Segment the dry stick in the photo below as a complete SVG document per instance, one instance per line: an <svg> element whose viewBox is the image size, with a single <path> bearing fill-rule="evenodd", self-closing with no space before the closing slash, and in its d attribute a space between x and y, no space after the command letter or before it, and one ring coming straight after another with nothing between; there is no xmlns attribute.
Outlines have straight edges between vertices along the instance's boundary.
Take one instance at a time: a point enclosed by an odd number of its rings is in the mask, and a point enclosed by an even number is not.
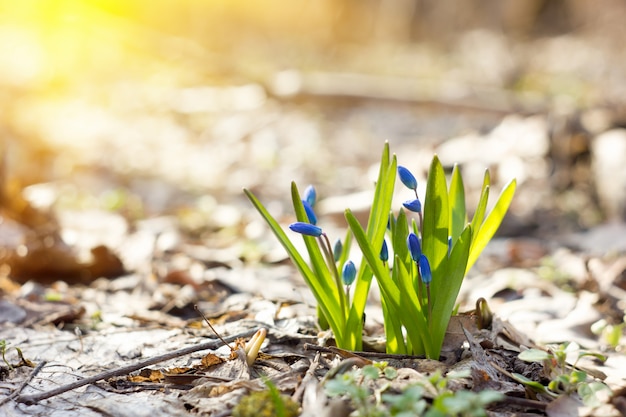
<svg viewBox="0 0 626 417"><path fill-rule="evenodd" d="M224 344L225 345L229 347L231 351L232 351L236 350L226 342L222 337L214 328L208 319L203 312L199 309L197 305L194 305L194 309L195 309L197 313L199 313L208 325L213 332Z"/></svg>
<svg viewBox="0 0 626 417"><path fill-rule="evenodd" d="M310 366L300 384L293 394L291 398L297 402L301 402L304 391L309 381L315 378L315 370L318 368L320 360L321 352L317 352L314 359L311 363Z"/></svg>
<svg viewBox="0 0 626 417"><path fill-rule="evenodd" d="M41 370L45 366L47 362L42 360L33 370L28 376L19 386L14 392L0 401L0 406L4 405L7 402L18 396L19 394L26 386Z"/></svg>
<svg viewBox="0 0 626 417"><path fill-rule="evenodd" d="M326 347L315 345L316 344L304 343L304 350L309 350L317 352L338 354L344 358L350 357L354 357L382 359L424 359L425 355L390 354L392 353L358 351L358 352L340 349L335 347Z"/></svg>
<svg viewBox="0 0 626 417"><path fill-rule="evenodd" d="M221 346L223 342L220 340L212 340L212 341L192 346L161 355L135 364L104 372L91 377L85 378L52 390L32 395L20 395L16 400L27 405L33 405L40 401L95 382L117 376L125 375L151 365L185 355L204 350L215 349ZM226 340L233 341L239 338L245 338L250 336L257 331L252 329L226 338Z"/></svg>

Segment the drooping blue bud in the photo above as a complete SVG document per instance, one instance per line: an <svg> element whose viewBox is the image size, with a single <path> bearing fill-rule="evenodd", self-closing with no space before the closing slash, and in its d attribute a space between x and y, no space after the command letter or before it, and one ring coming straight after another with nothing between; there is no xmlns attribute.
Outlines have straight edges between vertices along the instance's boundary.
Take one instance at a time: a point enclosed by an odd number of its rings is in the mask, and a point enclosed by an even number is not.
<svg viewBox="0 0 626 417"><path fill-rule="evenodd" d="M410 211L418 213L421 212L421 203L419 199L411 199L413 200L408 200L402 203L404 207Z"/></svg>
<svg viewBox="0 0 626 417"><path fill-rule="evenodd" d="M316 196L316 191L313 185L308 185L310 186L307 186L304 192L304 200L312 207L314 207L316 202L317 194Z"/></svg>
<svg viewBox="0 0 626 417"><path fill-rule="evenodd" d="M342 272L342 279L345 285L347 286L351 285L354 281L356 277L356 268L353 262L349 260L344 264Z"/></svg>
<svg viewBox="0 0 626 417"><path fill-rule="evenodd" d="M428 260L426 256L422 254L419 259L419 269L422 282L426 285L430 284L432 280L432 275L430 265Z"/></svg>
<svg viewBox="0 0 626 417"><path fill-rule="evenodd" d="M309 223L301 222L295 222L288 226L293 231L304 235L316 237L320 237L322 234L322 229L315 225Z"/></svg>
<svg viewBox="0 0 626 417"><path fill-rule="evenodd" d="M337 239L334 245L333 250L333 257L335 262L338 262L341 257L343 251L343 247L342 243L340 239Z"/></svg>
<svg viewBox="0 0 626 417"><path fill-rule="evenodd" d="M407 239L407 244L409 248L411 256L414 262L419 262L419 261L421 254L421 249L419 239L416 234L411 232L408 236Z"/></svg>
<svg viewBox="0 0 626 417"><path fill-rule="evenodd" d="M408 188L414 190L418 189L417 188L417 181L413 175L408 169L403 166L398 166L397 169L401 182Z"/></svg>
<svg viewBox="0 0 626 417"><path fill-rule="evenodd" d="M316 225L317 221L317 218L314 211L312 207L306 200L302 200L303 205L308 218L310 223L314 225Z"/></svg>
<svg viewBox="0 0 626 417"><path fill-rule="evenodd" d="M383 262L387 262L389 257L388 247L385 239L383 241L381 249L379 256L380 258Z"/></svg>

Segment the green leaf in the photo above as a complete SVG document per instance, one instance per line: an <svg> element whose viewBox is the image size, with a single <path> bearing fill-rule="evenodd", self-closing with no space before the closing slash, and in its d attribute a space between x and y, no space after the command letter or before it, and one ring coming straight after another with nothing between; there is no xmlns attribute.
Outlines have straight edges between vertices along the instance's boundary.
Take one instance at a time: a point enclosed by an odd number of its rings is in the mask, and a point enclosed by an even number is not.
<svg viewBox="0 0 626 417"><path fill-rule="evenodd" d="M343 244L343 248L341 256L337 264L338 264L338 271L341 271L345 262L349 259L352 242L352 235L350 230L348 229L346 232L346 234L342 243Z"/></svg>
<svg viewBox="0 0 626 417"><path fill-rule="evenodd" d="M390 159L389 144L385 143L381 159L378 179L376 183L374 198L370 212L367 229L367 240L372 246L377 248L375 253L377 257L382 246L390 211L396 176L397 162L395 155ZM362 318L371 284L373 273L377 273L371 268L364 268L362 263L359 270L354 290L353 299L346 326L350 331L351 342L349 348L361 350L361 335L356 335L352 329L362 329ZM353 234L355 229L351 227Z"/></svg>
<svg viewBox="0 0 626 417"><path fill-rule="evenodd" d="M318 279L327 283L327 285L334 289L326 295L327 299L331 297L336 300L340 307L340 314L336 319L340 327L337 329L333 328L333 333L335 333L335 337L343 341L343 336L346 329L346 318L348 314L346 296L344 292L342 283L339 277L339 274L333 260L329 265L320 248L320 240L314 237L302 235L313 269ZM292 181L291 190L292 202L297 220L303 222L308 222L308 217L305 210L296 184ZM329 321L328 316L325 320ZM329 268L333 268L332 272ZM337 335L336 330L339 332Z"/></svg>
<svg viewBox="0 0 626 417"><path fill-rule="evenodd" d="M528 362L543 362L541 361L552 359L553 355L543 350L531 348L533 349L523 350L518 356L519 359Z"/></svg>
<svg viewBox="0 0 626 417"><path fill-rule="evenodd" d="M449 217L448 194L445 175L443 168L437 156L433 158L429 171L424 208L422 239L422 252L428 258L431 268L433 279L444 279L445 271L445 266L444 262L448 255Z"/></svg>
<svg viewBox="0 0 626 417"><path fill-rule="evenodd" d="M557 396L551 392L544 386L540 383L530 379L518 373L510 373L513 379L538 392L546 393L554 397Z"/></svg>
<svg viewBox="0 0 626 417"><path fill-rule="evenodd" d="M395 283L389 275L389 271L384 267L377 254L371 246L363 229L349 209L345 213L345 217L357 243L362 251L364 258L376 276L381 293L381 298L384 298L389 312L399 318L407 330L407 335L416 335L413 337L418 337L423 331L418 327L417 322L414 318L421 314L415 304L411 303L403 302L400 291ZM425 354L432 358L432 349L427 345Z"/></svg>
<svg viewBox="0 0 626 417"><path fill-rule="evenodd" d="M408 354L407 346L404 340L402 329L402 324L396 311L389 304L384 297L381 297L381 304L383 312L386 352L396 354Z"/></svg>
<svg viewBox="0 0 626 417"><path fill-rule="evenodd" d="M441 348L457 297L464 278L467 260L469 256L469 250L471 243L471 226L467 225L463 232L457 240L446 263L447 269L442 279L435 280L434 277L431 286L431 295L433 302L431 336L433 340L433 346Z"/></svg>
<svg viewBox="0 0 626 417"><path fill-rule="evenodd" d="M450 218L449 222L450 226L450 234L453 246L465 227L467 220L465 197L463 182L459 167L456 163L453 169L448 197L450 206Z"/></svg>
<svg viewBox="0 0 626 417"><path fill-rule="evenodd" d="M490 175L488 170L485 170L484 178L478 205L474 213L471 224L472 229L473 233L473 239L475 239L478 233L483 222L486 211L488 200L490 188Z"/></svg>
<svg viewBox="0 0 626 417"><path fill-rule="evenodd" d="M338 319L342 313L337 299L329 295L336 290L334 285L330 285L329 280L320 280L313 272L299 253L278 223L265 208L251 191L244 189L244 192L254 206L261 215L286 251L289 256L303 277L308 286L311 290L319 305L333 330L341 330Z"/></svg>
<svg viewBox="0 0 626 417"><path fill-rule="evenodd" d="M473 240L467 267L465 271L469 271L487 244L495 234L503 219L509 207L515 192L516 186L516 181L512 180L502 190L493 208L485 219Z"/></svg>
<svg viewBox="0 0 626 417"><path fill-rule="evenodd" d="M419 355L432 352L436 352L437 349L433 349L430 342L431 338L429 331L425 312L421 310L421 305L413 284L413 278L402 262L396 256L393 269L394 279L398 286L400 293L401 310L399 313L403 323L407 329L407 337L413 350L413 354ZM435 357L429 356L430 358L437 359L438 353ZM412 327L417 331L408 331ZM414 311L410 314L407 312Z"/></svg>
<svg viewBox="0 0 626 417"><path fill-rule="evenodd" d="M393 253L406 265L410 260L410 255L407 243L407 238L409 233L407 217L404 210L400 209L398 216L395 222L392 222L392 228L391 232Z"/></svg>
<svg viewBox="0 0 626 417"><path fill-rule="evenodd" d="M596 359L603 364L605 362L608 360L608 356L595 352L581 351L578 355L577 361L578 360L586 356L590 356Z"/></svg>
<svg viewBox="0 0 626 417"><path fill-rule="evenodd" d="M611 395L611 390L606 384L595 381L591 381L593 382L580 384L578 388L578 392L584 404L588 407L596 408L602 405L603 401L599 398L598 393L604 391L607 396Z"/></svg>

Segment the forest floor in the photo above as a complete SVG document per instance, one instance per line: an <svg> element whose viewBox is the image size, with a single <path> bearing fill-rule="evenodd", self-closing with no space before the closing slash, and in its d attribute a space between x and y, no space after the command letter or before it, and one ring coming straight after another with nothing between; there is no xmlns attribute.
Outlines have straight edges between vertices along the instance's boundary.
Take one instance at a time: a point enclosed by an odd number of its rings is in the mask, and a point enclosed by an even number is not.
<svg viewBox="0 0 626 417"><path fill-rule="evenodd" d="M251 188L285 227L295 219L289 207L291 181L318 188L320 221L331 236L345 236L344 208L366 217L380 153L386 140L400 163L414 170L421 188L432 156L436 153L448 171L457 162L464 175L468 207L475 207L485 168L491 170L495 191L515 177L519 188L502 228L465 279L458 301L462 312L471 312L482 297L495 315L491 324L480 330L472 319L448 331L441 361L360 355L368 359L383 359L405 370L405 385L423 376L471 368L473 374L451 384L455 390L495 389L510 399L490 406L488 415L626 416L624 314L626 307L626 107L621 99L623 62L600 42L573 36L527 42L510 51L502 38L479 30L463 40L491 56L488 69L459 50L445 57L425 48L399 51L393 56L399 68L421 65L420 74L384 69L379 62L390 57L388 49L338 49L314 70L294 70L268 65L254 46L219 54L222 64L209 76L196 69L208 63L188 50L183 67L172 57L157 62L138 55L128 76L98 82L79 80L64 94L43 94L36 88L6 86L2 100L12 110L3 116L3 157L0 209L0 327L4 364L0 363L0 411L8 416L228 415L247 393L266 389L262 374L300 406L302 415L346 415L322 388L325 374L350 355L325 348L333 339L316 326L314 299L283 250L240 190ZM590 378L574 388L601 381L612 391L599 390L597 407L584 406L578 394L557 385L550 394L510 376L517 372L544 386L558 373L572 376L573 368L519 362L516 354L530 347L565 353L570 364L582 352L594 352L577 363ZM207 316L221 337L248 339L261 328L268 330L260 357L252 364L230 356L231 351L203 321L199 312ZM372 351L384 344L380 298L373 284L364 329ZM525 87L513 91L493 81L515 72ZM613 78L594 74L586 57L601 57L592 64L613 69ZM255 72L240 64L235 55L248 53L262 71ZM542 65L524 60L531 52L545 58ZM76 389L51 391L93 376ZM150 76L141 73L140 63L149 64ZM566 55L574 46L581 56ZM548 84L553 91L536 93ZM361 62L378 62L369 69ZM446 72L437 79L428 74Z"/></svg>

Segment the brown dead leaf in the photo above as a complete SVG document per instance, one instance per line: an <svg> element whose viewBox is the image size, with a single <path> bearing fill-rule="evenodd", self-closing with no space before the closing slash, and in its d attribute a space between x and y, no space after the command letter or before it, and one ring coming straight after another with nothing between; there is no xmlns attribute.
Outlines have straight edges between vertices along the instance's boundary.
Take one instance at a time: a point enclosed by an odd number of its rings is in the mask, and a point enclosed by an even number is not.
<svg viewBox="0 0 626 417"><path fill-rule="evenodd" d="M451 317L451 318L446 331L442 348L442 352L443 354L456 351L462 346L466 339L463 329L464 328L473 333L477 330L475 316L469 315L457 315Z"/></svg>
<svg viewBox="0 0 626 417"><path fill-rule="evenodd" d="M128 376L128 380L132 382L138 383L149 382L159 382L163 381L164 377L163 373L159 370L147 369L142 369L138 375L132 375Z"/></svg>
<svg viewBox="0 0 626 417"><path fill-rule="evenodd" d="M61 241L48 238L43 240L38 240L28 245L23 245L7 253L4 262L9 266L11 279L19 283L24 283L31 280L44 284L49 284L58 280L62 280L71 284L76 283L89 284L94 278L105 277L109 278L116 277L124 273L124 268L120 259L108 247L100 245L91 249L91 259L86 261L80 259L77 253Z"/></svg>
<svg viewBox="0 0 626 417"><path fill-rule="evenodd" d="M163 373L164 377L164 381L167 383L179 385L186 385L191 384L199 378L200 378L204 375L198 372L198 370L193 368L172 368L167 370Z"/></svg>
<svg viewBox="0 0 626 417"><path fill-rule="evenodd" d="M224 362L224 359L212 353L209 353L203 357L201 363L203 367L207 369L213 366L220 364Z"/></svg>

